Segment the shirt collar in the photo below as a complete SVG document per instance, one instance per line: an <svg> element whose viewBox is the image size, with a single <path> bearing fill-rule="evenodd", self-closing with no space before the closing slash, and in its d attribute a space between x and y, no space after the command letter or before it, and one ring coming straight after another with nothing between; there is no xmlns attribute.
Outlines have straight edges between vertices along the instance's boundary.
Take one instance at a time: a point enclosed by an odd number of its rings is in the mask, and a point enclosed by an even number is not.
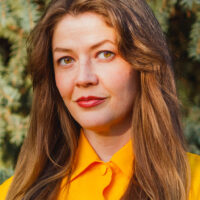
<svg viewBox="0 0 200 200"><path fill-rule="evenodd" d="M94 149L92 147L84 134L83 130L81 129L78 146L76 153L73 173L72 171L71 181L81 173L88 167L92 164L96 162L100 162L104 163L99 157L96 153ZM124 145L119 151L114 154L110 160L111 161L119 167L124 174L130 178L132 174L133 164L132 166L134 157L133 155L132 140L130 139L127 144Z"/></svg>

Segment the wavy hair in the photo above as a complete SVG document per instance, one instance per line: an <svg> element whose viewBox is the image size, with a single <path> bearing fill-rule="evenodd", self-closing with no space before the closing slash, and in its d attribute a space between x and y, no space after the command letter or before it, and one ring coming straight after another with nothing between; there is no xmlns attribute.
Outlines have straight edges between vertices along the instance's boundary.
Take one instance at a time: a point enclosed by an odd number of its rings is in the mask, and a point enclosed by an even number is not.
<svg viewBox="0 0 200 200"><path fill-rule="evenodd" d="M75 16L87 12L92 12L100 15L104 17L106 23L114 28L118 34L118 47L121 54L132 66L139 74L140 87L136 97L133 109L132 127L134 131L132 134L134 157L133 169L134 173L130 181L127 189L121 199L128 200L134 199L143 200L186 200L189 192L189 168L187 159L185 143L179 117L179 102L177 97L172 64L164 34L152 12L144 0L52 0L48 7L38 23L31 33L28 45L28 64L33 83L33 100L31 114L30 125L27 136L21 149L15 171L14 178L7 196L7 200L29 200L56 199L62 179L67 176L69 181L72 171L72 165L74 160L81 128L79 124L75 121L67 109L59 93L55 83L52 54L52 36L56 25L65 15L69 14Z"/></svg>

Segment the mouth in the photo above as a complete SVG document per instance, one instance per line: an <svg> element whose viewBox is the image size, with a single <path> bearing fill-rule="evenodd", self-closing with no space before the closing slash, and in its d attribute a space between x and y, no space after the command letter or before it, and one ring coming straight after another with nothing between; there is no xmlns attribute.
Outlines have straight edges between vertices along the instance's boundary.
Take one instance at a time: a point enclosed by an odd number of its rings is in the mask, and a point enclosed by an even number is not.
<svg viewBox="0 0 200 200"><path fill-rule="evenodd" d="M81 107L88 108L96 106L104 102L106 98L104 97L97 97L93 96L89 96L87 97L82 97L80 98L76 101L79 106Z"/></svg>

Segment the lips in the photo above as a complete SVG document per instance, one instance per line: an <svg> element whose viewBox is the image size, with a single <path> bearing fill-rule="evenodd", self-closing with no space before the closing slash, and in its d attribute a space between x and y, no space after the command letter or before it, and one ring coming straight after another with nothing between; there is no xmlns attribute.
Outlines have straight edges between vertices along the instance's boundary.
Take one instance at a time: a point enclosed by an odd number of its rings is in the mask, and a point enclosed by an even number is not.
<svg viewBox="0 0 200 200"><path fill-rule="evenodd" d="M106 98L104 97L89 96L87 97L82 97L80 98L76 101L80 107L82 107L87 108L96 106L104 102Z"/></svg>

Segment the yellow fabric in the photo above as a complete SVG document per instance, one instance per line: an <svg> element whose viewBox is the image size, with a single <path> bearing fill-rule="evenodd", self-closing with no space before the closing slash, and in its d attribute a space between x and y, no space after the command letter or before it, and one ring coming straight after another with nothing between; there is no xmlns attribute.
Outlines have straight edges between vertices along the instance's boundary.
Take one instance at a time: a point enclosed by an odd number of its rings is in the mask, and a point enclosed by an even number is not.
<svg viewBox="0 0 200 200"><path fill-rule="evenodd" d="M200 156L194 154L188 153L188 157L190 165L191 171L191 186L190 191L189 200L200 200Z"/></svg>
<svg viewBox="0 0 200 200"><path fill-rule="evenodd" d="M113 155L109 162L105 162L101 161L89 143L87 139L82 132L81 132L75 165L75 169L72 175L68 196L67 194L67 190L64 190L66 180L64 179L61 185L61 191L58 197L58 200L66 199L75 200L81 199L94 200L105 200L103 199L115 200L120 199L126 188L128 184L130 178L132 174L132 167L133 157L132 144L131 140L117 152Z"/></svg>
<svg viewBox="0 0 200 200"><path fill-rule="evenodd" d="M5 200L6 198L7 193L10 185L11 185L13 177L14 176L11 177L5 181L1 186L0 184L0 200Z"/></svg>
<svg viewBox="0 0 200 200"><path fill-rule="evenodd" d="M66 177L62 182L57 200L77 200L81 199L94 200L115 200L119 199L125 191L129 180L132 174L132 170L133 152L132 147L131 140L117 152L113 155L109 162L105 162L101 161L89 143L83 132L81 132L75 163L75 167L70 181L70 185L67 189L66 184ZM188 157L191 169L191 184L190 195L189 200L200 200L200 157L194 154L188 153ZM0 185L0 200L4 200L10 185L12 181L12 177Z"/></svg>

